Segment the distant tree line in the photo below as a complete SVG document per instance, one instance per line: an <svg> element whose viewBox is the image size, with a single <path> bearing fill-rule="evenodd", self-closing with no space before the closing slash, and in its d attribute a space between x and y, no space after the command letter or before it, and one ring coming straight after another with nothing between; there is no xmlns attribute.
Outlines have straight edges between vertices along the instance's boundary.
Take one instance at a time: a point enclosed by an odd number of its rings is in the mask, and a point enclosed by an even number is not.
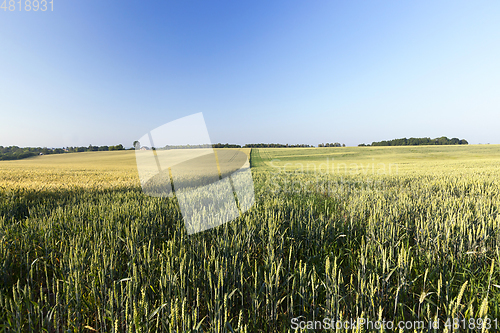
<svg viewBox="0 0 500 333"><path fill-rule="evenodd" d="M271 143L267 144L263 143L259 143L257 144L246 144L245 143L244 148L303 148L312 147L311 145L303 144L297 144L293 145L285 144L279 144Z"/></svg>
<svg viewBox="0 0 500 333"><path fill-rule="evenodd" d="M225 143L218 143L210 145L211 144L189 145L191 144L185 145L167 145L163 147L155 147L141 146L140 142L138 141L134 141L133 144L134 149L138 149L142 148L147 150L151 149L156 150L156 149L160 150L177 149L183 149L204 148L241 148L241 145Z"/></svg>
<svg viewBox="0 0 500 333"><path fill-rule="evenodd" d="M153 150L160 150L179 149L188 149L207 148L211 148L214 146L210 144L205 144L193 145L187 144L189 145L167 145L163 147L152 147ZM147 147L143 146L143 148L150 149L150 147Z"/></svg>
<svg viewBox="0 0 500 333"><path fill-rule="evenodd" d="M111 146L96 146L90 145L87 147L69 147L67 148L68 152L76 152L95 151L110 151L121 150L125 150L125 149L122 144L117 144L119 145Z"/></svg>
<svg viewBox="0 0 500 333"><path fill-rule="evenodd" d="M372 142L371 146L404 146L409 145L407 146L424 145L466 145L468 144L467 140L463 139L454 138L450 139L445 136L441 137L432 139L428 137L420 138L408 138L410 139L405 138L389 140L389 141ZM362 143L357 146L370 146L370 144L366 144Z"/></svg>
<svg viewBox="0 0 500 333"><path fill-rule="evenodd" d="M36 147L38 148L31 147L21 148L17 146L12 146L6 147L0 146L0 160L13 160L22 159L38 155L41 153L46 154L53 154L62 153L65 151L60 148L54 149L48 148L44 148Z"/></svg>
<svg viewBox="0 0 500 333"><path fill-rule="evenodd" d="M318 147L345 147L345 144L341 144L337 142L335 143L322 143L318 144Z"/></svg>
<svg viewBox="0 0 500 333"><path fill-rule="evenodd" d="M225 144L219 143L215 144L212 144L213 148L241 148L241 145L234 144L230 144L226 143Z"/></svg>
<svg viewBox="0 0 500 333"><path fill-rule="evenodd" d="M124 150L124 146L120 144L115 146L94 146L90 145L87 147L74 147L52 148L42 147L24 147L12 146L6 147L0 146L0 160L15 160L22 159L35 156L42 154L44 155L57 154L93 151L105 151Z"/></svg>
<svg viewBox="0 0 500 333"><path fill-rule="evenodd" d="M203 145L167 145L163 147L155 147L141 146L139 141L134 141L134 147L148 150L151 149L155 150L158 149L160 150L171 149L210 148L208 147L217 148L241 148L243 147L237 144L221 143L212 144L211 146L207 144ZM264 143L260 143L256 144L244 144L243 148L294 148L313 147L306 144L297 144L293 145L287 144L278 144L272 143L268 144Z"/></svg>

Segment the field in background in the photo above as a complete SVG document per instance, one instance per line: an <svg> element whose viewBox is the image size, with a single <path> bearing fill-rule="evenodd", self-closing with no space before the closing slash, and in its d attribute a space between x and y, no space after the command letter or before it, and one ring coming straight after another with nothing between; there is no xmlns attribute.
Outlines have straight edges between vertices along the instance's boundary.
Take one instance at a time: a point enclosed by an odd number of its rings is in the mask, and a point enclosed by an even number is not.
<svg viewBox="0 0 500 333"><path fill-rule="evenodd" d="M255 151L257 158L252 161L254 166L266 166L271 169L285 171L314 172L334 174L361 175L371 174L380 175L392 173L409 174L418 173L427 174L431 171L443 173L468 172L473 168L476 172L497 170L500 166L500 145L476 145L460 146L413 146L379 147L310 148L294 149L281 148L271 149L259 149Z"/></svg>
<svg viewBox="0 0 500 333"><path fill-rule="evenodd" d="M85 188L92 189L108 189L134 187L140 186L135 159L135 151L112 151L108 152L87 152L51 155L39 156L26 159L10 161L1 161L0 166L0 188L58 191L65 189Z"/></svg>
<svg viewBox="0 0 500 333"><path fill-rule="evenodd" d="M101 189L115 189L133 187L140 187L134 151L87 152L39 156L26 159L0 162L0 188L9 189L57 190L78 188ZM249 157L251 148L225 148L214 150L219 151L237 150L243 152Z"/></svg>
<svg viewBox="0 0 500 333"><path fill-rule="evenodd" d="M18 331L68 331L131 332L142 331L191 332L292 332L291 318L302 316L302 321L329 318L335 320L368 319L437 321L444 332L447 318L487 318L491 321L500 317L500 228L500 146L478 146L315 148L251 150L256 205L237 220L203 233L187 236L176 200L146 197L141 191L133 151L83 153L45 156L17 161L0 162L0 321L2 329ZM389 163L398 167L389 172ZM386 172L379 172L383 163Z"/></svg>

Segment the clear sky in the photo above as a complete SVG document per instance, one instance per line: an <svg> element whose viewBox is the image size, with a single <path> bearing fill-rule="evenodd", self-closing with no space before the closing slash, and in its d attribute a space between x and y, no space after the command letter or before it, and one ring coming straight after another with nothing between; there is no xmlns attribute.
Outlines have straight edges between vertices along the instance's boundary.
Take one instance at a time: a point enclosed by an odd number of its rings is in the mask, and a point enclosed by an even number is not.
<svg viewBox="0 0 500 333"><path fill-rule="evenodd" d="M500 1L298 1L294 0L278 1L214 1L184 0L168 1L54 0L54 11L0 11L0 145L37 146L55 147L122 144L128 146L154 128L184 116L203 112L212 142L248 143L267 142L317 144L323 142L339 142L350 145L403 137L434 137L443 136L465 138L471 143L500 143Z"/></svg>

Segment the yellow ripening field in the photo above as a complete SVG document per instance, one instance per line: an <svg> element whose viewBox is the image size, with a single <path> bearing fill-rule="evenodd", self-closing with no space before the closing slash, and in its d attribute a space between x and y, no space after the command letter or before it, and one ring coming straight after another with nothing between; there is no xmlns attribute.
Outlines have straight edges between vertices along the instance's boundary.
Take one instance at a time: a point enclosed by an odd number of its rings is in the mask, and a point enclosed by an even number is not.
<svg viewBox="0 0 500 333"><path fill-rule="evenodd" d="M0 162L0 187L9 188L18 188L52 190L69 189L77 187L82 188L97 189L140 186L137 171L134 151L110 151L108 152L88 152L39 156L21 160L5 161Z"/></svg>
<svg viewBox="0 0 500 333"><path fill-rule="evenodd" d="M140 186L136 163L135 151L123 151L95 152L88 152L39 156L21 160L5 161L0 161L0 187L7 188L18 188L52 190L77 188L102 189L123 188ZM250 148L235 149L250 157ZM234 150L233 148L215 149L222 152Z"/></svg>
<svg viewBox="0 0 500 333"><path fill-rule="evenodd" d="M445 173L497 173L500 168L500 145L472 145L466 146L387 147L308 148L293 149L285 148L255 149L256 157L252 162L252 166L263 167L276 171L313 172L342 175L378 175ZM39 156L22 160L0 161L0 186L5 188L20 187L35 189L50 189L79 187L86 188L109 188L134 186L140 186L138 177L134 151L112 151L108 152L92 152ZM250 148L237 149L250 156ZM228 148L215 151L232 150Z"/></svg>

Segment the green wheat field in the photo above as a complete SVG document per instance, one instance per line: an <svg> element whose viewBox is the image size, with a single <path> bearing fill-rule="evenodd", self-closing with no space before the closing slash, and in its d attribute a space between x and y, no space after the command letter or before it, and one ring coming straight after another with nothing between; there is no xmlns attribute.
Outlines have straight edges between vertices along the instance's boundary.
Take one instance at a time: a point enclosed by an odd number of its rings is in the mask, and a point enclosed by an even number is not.
<svg viewBox="0 0 500 333"><path fill-rule="evenodd" d="M495 321L500 318L500 146L496 145L452 146L253 149L249 151L255 188L255 205L236 220L202 233L187 235L176 199L148 197L141 192L133 151L91 152L42 156L21 160L0 162L0 330L11 332L293 332L292 319L312 321L328 318L338 321L355 319L400 321L415 320L440 323L438 332L453 331L446 321L491 323L474 330L495 332ZM429 332L426 326L410 332Z"/></svg>

